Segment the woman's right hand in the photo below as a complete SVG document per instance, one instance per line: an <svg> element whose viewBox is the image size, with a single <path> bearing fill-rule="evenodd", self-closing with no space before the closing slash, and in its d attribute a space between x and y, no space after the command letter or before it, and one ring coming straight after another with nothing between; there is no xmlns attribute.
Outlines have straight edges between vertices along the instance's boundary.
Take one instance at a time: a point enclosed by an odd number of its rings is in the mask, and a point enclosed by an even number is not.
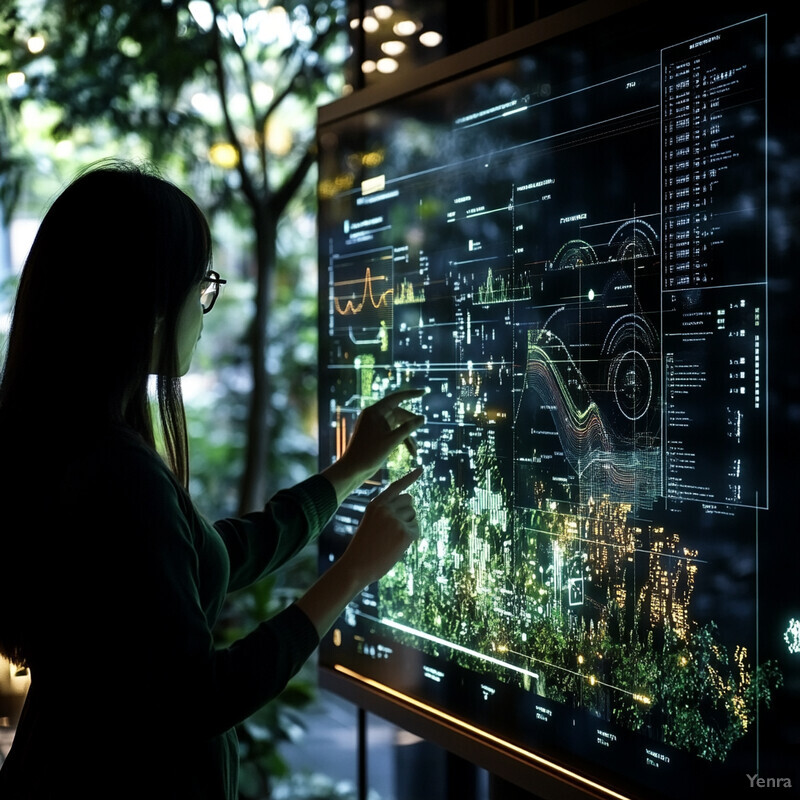
<svg viewBox="0 0 800 800"><path fill-rule="evenodd" d="M419 467L392 483L368 504L360 524L346 550L340 559L360 582L363 587L377 580L390 570L420 534L413 499L406 491L422 474L423 468Z"/></svg>
<svg viewBox="0 0 800 800"><path fill-rule="evenodd" d="M354 490L378 471L395 448L403 443L412 457L416 457L416 444L412 434L424 423L425 418L402 407L402 403L420 398L426 394L426 389L401 389L387 395L362 411L357 418L352 435L342 456L321 473L333 484L339 504Z"/></svg>
<svg viewBox="0 0 800 800"><path fill-rule="evenodd" d="M419 528L412 498L404 491L422 475L423 468L419 467L391 484L368 504L361 522L343 554L318 579L296 603L314 625L320 638L332 626L341 612L364 587L381 578L402 556L411 543L418 538Z"/></svg>

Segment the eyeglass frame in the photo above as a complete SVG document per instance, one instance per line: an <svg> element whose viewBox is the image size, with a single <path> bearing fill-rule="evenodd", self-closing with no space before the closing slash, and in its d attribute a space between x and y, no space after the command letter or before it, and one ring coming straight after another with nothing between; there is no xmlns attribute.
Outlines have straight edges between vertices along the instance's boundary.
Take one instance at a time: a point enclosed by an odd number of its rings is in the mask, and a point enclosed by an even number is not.
<svg viewBox="0 0 800 800"><path fill-rule="evenodd" d="M204 315L210 312L214 306L220 293L221 286L225 285L227 281L221 278L218 272L210 270L201 282L201 285L208 284L210 285L201 289L201 300L202 310ZM212 284L214 287L213 294L210 295L211 298L208 306L203 304L203 298L210 289Z"/></svg>

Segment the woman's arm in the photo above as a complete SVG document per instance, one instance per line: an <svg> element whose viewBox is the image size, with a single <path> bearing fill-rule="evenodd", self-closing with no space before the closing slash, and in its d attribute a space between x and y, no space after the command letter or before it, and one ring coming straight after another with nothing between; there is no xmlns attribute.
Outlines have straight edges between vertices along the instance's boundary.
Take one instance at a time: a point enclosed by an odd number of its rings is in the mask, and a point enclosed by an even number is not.
<svg viewBox="0 0 800 800"><path fill-rule="evenodd" d="M380 469L386 459L398 445L404 444L414 456L417 448L411 435L424 422L424 418L400 407L401 403L425 395L425 389L408 389L391 393L360 413L346 451L338 461L300 484L273 496L263 510L246 515L242 518L216 521L215 526L225 543L230 561L230 591L248 585L280 566L316 537L345 498Z"/></svg>

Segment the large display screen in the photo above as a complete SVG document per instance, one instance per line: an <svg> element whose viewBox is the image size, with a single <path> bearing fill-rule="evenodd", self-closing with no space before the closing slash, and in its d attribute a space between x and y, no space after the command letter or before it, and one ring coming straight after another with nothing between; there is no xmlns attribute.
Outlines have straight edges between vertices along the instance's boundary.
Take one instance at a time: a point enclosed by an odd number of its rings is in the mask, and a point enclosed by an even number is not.
<svg viewBox="0 0 800 800"><path fill-rule="evenodd" d="M592 792L639 797L705 797L711 791L798 787L800 632L798 469L800 394L796 329L800 164L794 94L800 43L793 20L753 3L743 12L646 2L605 16L593 2L448 60L427 74L355 95L321 109L319 122L320 456L323 467L341 454L359 411L398 386L428 387L426 396L409 407L427 417L416 438L424 475L414 488L422 536L384 580L361 591L320 647L320 666L326 672L431 717L487 743ZM344 549L371 497L414 464L400 449L384 470L345 502L319 543L322 569ZM541 789L532 772L528 790Z"/></svg>

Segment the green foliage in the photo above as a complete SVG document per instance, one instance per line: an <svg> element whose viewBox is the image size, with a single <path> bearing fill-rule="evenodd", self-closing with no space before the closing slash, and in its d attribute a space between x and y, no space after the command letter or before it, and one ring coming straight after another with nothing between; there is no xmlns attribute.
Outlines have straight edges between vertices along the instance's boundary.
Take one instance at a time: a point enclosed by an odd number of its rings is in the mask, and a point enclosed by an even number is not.
<svg viewBox="0 0 800 800"><path fill-rule="evenodd" d="M16 205L21 191L24 172L30 165L19 143L17 120L6 93L0 93L0 225L7 225L10 220L11 212ZM18 22L15 8L6 9L7 2L0 5L0 71L4 72L12 67L11 60L8 54L12 49Z"/></svg>
<svg viewBox="0 0 800 800"><path fill-rule="evenodd" d="M776 665L770 662L753 669L748 665L744 648L737 648L732 659L728 648L719 641L716 624L709 622L682 639L672 628L665 628L657 638L652 631L643 641L631 636L609 636L600 646L604 648L613 684L629 688L636 696L629 702L617 698L612 711L615 720L635 731L647 726L657 738L707 760L720 760L725 758L737 740L746 734L761 706L769 707L773 693L783 682Z"/></svg>
<svg viewBox="0 0 800 800"><path fill-rule="evenodd" d="M7 24L0 29L9 50L8 58L27 78L12 93L9 106L21 113L33 103L47 111L50 136L75 144L90 140L101 155L153 159L169 177L183 183L213 220L232 222L247 233L236 237L239 253L228 252L234 263L218 265L230 277L246 280L255 288L249 326L240 327L241 364L248 371L230 397L238 407L245 394L245 408L240 418L243 448L238 510L247 511L276 486L268 471L285 462L275 451L286 446L308 465L313 461L307 434L296 436L290 427L300 423L307 432L309 415L295 415L297 393L305 394L313 381L306 328L316 333L311 305L290 295L291 314L282 314L283 287L293 284L292 271L309 272L297 257L316 237L298 235L294 224L314 208L313 177L316 106L341 94L346 45L344 0L323 0L317 3L241 0L235 4L206 0L118 0L54 0L39 4L4 2ZM12 201L19 189L8 164L0 188ZM287 356L300 356L301 373L286 381ZM30 51L30 34L41 35L45 48ZM292 354L277 340L301 342ZM25 24L13 22L25 8ZM280 363L280 369L268 369L268 363Z"/></svg>
<svg viewBox="0 0 800 800"><path fill-rule="evenodd" d="M247 0L234 4L207 3L210 24L189 9L189 0L116 0L48 0L33 17L35 7L27 3L25 25L7 23L6 49L13 54L16 67L29 73L25 91L17 96L17 103L29 97L56 105L62 112L52 132L59 139L83 125L103 122L121 134L133 133L150 143L157 161L202 133L213 141L212 131L234 134L226 128L228 114L257 134L288 94L313 100L331 89L336 58L333 52L342 4L327 1L310 7L296 0L279 4ZM215 92L221 95L215 113L190 101L196 91ZM32 31L44 36L47 46L41 53L29 53L25 46L25 36ZM278 89L269 100L261 100L253 84L266 78ZM225 103L233 91L245 92L249 103L233 110ZM4 3L4 20L20 16L19 3ZM189 154L180 149L181 159Z"/></svg>
<svg viewBox="0 0 800 800"><path fill-rule="evenodd" d="M753 670L747 664L745 650L738 649L732 663L728 650L719 640L716 624L710 623L695 631L684 643L671 630L667 631L661 662L663 689L660 704L664 719L664 739L708 760L719 760L726 756L735 742L744 735L754 720L760 704L769 707L773 691L780 686L782 679L775 665L769 662Z"/></svg>

